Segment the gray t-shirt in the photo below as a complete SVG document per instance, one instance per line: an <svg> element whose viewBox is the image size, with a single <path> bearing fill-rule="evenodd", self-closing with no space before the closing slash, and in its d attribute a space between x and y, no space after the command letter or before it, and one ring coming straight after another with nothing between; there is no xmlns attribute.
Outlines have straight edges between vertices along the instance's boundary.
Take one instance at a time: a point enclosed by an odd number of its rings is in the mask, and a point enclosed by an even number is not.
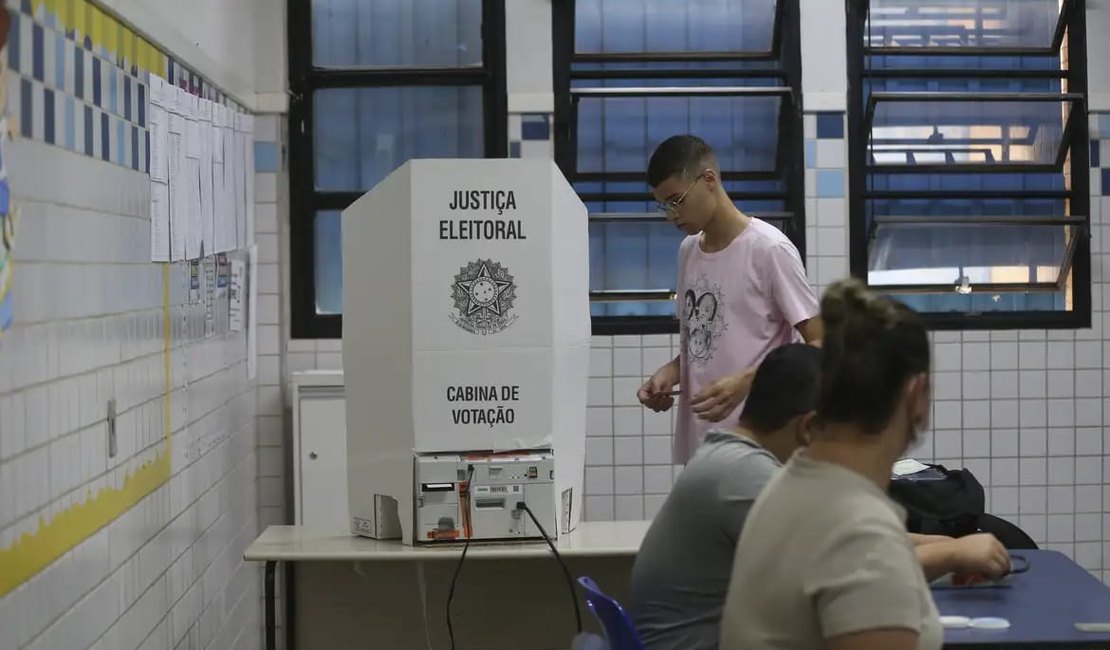
<svg viewBox="0 0 1110 650"><path fill-rule="evenodd" d="M739 543L721 623L721 648L725 650L821 650L831 638L876 629L904 629L919 633L919 650L939 650L943 640L937 611L904 523L905 513L872 480L841 466L797 454L766 487L749 514L747 530Z"/></svg>
<svg viewBox="0 0 1110 650"><path fill-rule="evenodd" d="M750 508L760 492L782 465L772 454L752 440L732 432L711 430L674 484L672 491L653 521L640 547L632 572L628 608L646 650L713 650L718 647L720 618L729 583L736 545Z"/></svg>

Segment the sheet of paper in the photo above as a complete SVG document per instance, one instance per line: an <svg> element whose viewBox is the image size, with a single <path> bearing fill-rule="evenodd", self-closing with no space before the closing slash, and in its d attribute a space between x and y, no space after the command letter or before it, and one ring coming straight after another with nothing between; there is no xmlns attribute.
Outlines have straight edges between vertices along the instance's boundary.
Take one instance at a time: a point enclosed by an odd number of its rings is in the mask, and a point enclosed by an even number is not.
<svg viewBox="0 0 1110 650"><path fill-rule="evenodd" d="M170 217L169 188L166 183L151 182L151 262L170 262Z"/></svg>
<svg viewBox="0 0 1110 650"><path fill-rule="evenodd" d="M168 182L167 173L167 155L166 151L169 115L164 107L151 104L149 122L150 142L150 176L152 181L164 183Z"/></svg>
<svg viewBox="0 0 1110 650"><path fill-rule="evenodd" d="M193 305L200 303L202 294L201 291L201 260L189 260L189 285L188 304Z"/></svg>
<svg viewBox="0 0 1110 650"><path fill-rule="evenodd" d="M162 108L167 108L167 89L173 89L167 82L167 81L156 75L152 74L149 76L148 91L151 104Z"/></svg>
<svg viewBox="0 0 1110 650"><path fill-rule="evenodd" d="M212 125L210 121L201 121L200 193L201 209L201 219L203 227L203 249L207 255L217 252L215 237L215 220L213 197L213 173L212 150Z"/></svg>
<svg viewBox="0 0 1110 650"><path fill-rule="evenodd" d="M181 120L180 116L171 114L167 152L168 156L169 202L171 261L181 261L186 259L187 222L188 190L184 182L185 178L186 159L184 155L184 147L181 141L183 127L176 122Z"/></svg>
<svg viewBox="0 0 1110 650"><path fill-rule="evenodd" d="M236 171L238 184L236 188L237 194L237 241L240 248L248 247L249 243L247 237L247 200L246 202L248 172L246 164L249 141L248 135L242 129L242 115L240 115L239 125L240 129L237 135L238 148L237 167Z"/></svg>
<svg viewBox="0 0 1110 650"><path fill-rule="evenodd" d="M247 277L248 303L247 307L248 317L247 343L248 353L248 378L252 380L256 378L257 366L257 280L258 256L257 245L249 247L249 260Z"/></svg>
<svg viewBox="0 0 1110 650"><path fill-rule="evenodd" d="M201 194L200 159L192 157L186 157L186 173L185 180L187 191L187 230L186 253L187 259L198 259L202 257L203 229Z"/></svg>
<svg viewBox="0 0 1110 650"><path fill-rule="evenodd" d="M246 232L247 245L255 245L255 188L254 131L254 119L252 115L245 115L245 123L246 155L245 166L246 176L245 180Z"/></svg>
<svg viewBox="0 0 1110 650"><path fill-rule="evenodd" d="M205 328L205 338L210 338L215 334L216 314L216 294L217 272L216 257L211 255L203 258L204 280Z"/></svg>
<svg viewBox="0 0 1110 650"><path fill-rule="evenodd" d="M230 261L230 278L229 297L230 301L229 312L229 329L234 332L242 331L244 321L243 317L244 297L244 287L246 266L243 260L237 258Z"/></svg>
<svg viewBox="0 0 1110 650"><path fill-rule="evenodd" d="M225 160L224 167L225 197L227 213L227 233L230 250L237 250L241 247L238 238L238 218L239 210L237 196L239 182L237 173L240 166L237 145L238 141L236 132L233 125L233 116L229 116L229 127L225 132Z"/></svg>
<svg viewBox="0 0 1110 650"><path fill-rule="evenodd" d="M211 191L213 230L214 243L212 250L216 252L227 252L225 231L223 223L223 156L222 132L223 126L222 106L213 104L211 129L208 135L212 169L211 178Z"/></svg>
<svg viewBox="0 0 1110 650"><path fill-rule="evenodd" d="M892 470L894 476L904 476L913 474L929 468L927 466L912 458L907 458L898 461L893 465Z"/></svg>

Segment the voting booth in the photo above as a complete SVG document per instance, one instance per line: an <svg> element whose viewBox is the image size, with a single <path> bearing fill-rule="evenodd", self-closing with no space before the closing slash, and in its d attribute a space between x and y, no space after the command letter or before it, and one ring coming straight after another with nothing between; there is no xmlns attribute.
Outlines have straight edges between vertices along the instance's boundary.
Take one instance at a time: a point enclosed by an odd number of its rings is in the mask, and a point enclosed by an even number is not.
<svg viewBox="0 0 1110 650"><path fill-rule="evenodd" d="M506 159L410 160L343 212L343 358L346 386L349 505L352 534L384 539L399 538L406 544L447 542L465 539L534 539L539 536L532 514L551 538L575 529L582 510L585 430L590 337L587 210L552 160Z"/></svg>

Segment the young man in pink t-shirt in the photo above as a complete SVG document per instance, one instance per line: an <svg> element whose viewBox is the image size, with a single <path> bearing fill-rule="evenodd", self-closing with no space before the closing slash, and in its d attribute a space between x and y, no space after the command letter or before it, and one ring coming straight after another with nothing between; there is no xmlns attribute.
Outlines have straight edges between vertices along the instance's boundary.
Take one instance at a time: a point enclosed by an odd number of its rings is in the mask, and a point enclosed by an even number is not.
<svg viewBox="0 0 1110 650"><path fill-rule="evenodd" d="M785 344L803 341L819 345L822 334L818 299L809 284L799 252L783 233L764 221L746 215L737 208L722 186L719 167L711 147L695 135L678 135L665 140L652 154L647 173L649 186L669 221L687 234L679 248L676 310L680 323L681 338L679 355L648 378L637 392L640 402L658 413L673 407L675 386L681 385L673 451L674 462L684 465L716 422L736 423L757 366L770 351Z"/></svg>

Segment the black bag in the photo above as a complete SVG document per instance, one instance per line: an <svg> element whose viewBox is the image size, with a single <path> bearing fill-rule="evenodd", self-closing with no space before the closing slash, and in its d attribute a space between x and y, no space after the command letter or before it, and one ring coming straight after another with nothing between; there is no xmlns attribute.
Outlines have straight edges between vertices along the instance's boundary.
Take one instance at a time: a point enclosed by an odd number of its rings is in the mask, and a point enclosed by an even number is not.
<svg viewBox="0 0 1110 650"><path fill-rule="evenodd" d="M1038 546L1032 538L1024 531L1012 523L988 513L982 515L979 519L980 531L987 533L991 533L1009 550L1037 550Z"/></svg>
<svg viewBox="0 0 1110 650"><path fill-rule="evenodd" d="M911 533L960 537L978 532L980 528L980 517L985 513L985 494L982 486L968 469L949 470L939 465L928 465L933 471L922 470L919 475L934 475L938 478L917 478L913 475L892 480L889 489L890 496L908 511L907 530Z"/></svg>

